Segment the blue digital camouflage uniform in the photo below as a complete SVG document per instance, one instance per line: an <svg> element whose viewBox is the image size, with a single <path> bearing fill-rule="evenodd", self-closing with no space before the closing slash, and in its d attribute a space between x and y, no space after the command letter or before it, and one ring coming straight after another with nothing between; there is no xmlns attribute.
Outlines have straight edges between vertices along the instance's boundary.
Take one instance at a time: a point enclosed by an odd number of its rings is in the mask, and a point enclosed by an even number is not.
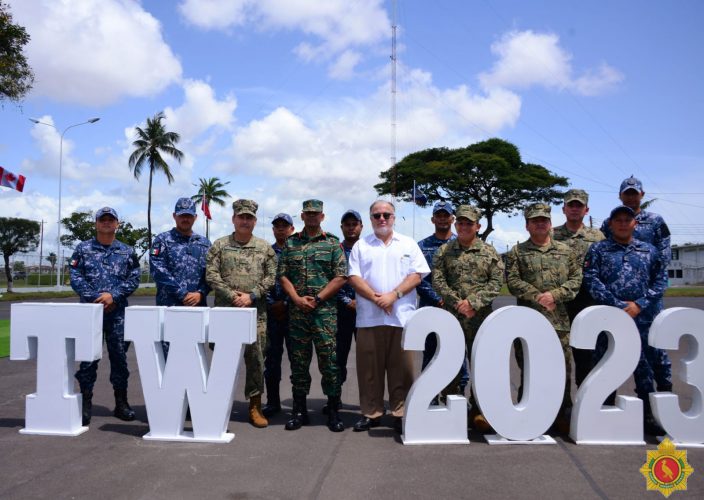
<svg viewBox="0 0 704 500"><path fill-rule="evenodd" d="M165 306L181 306L187 293L200 291L202 299L198 306L208 306L206 297L210 289L205 281L205 268L207 252L211 244L208 239L195 233L190 236L183 235L174 228L170 230L160 234L153 240L150 256L150 271L157 286L156 305ZM164 355L168 356L168 342L162 342Z"/></svg>
<svg viewBox="0 0 704 500"><path fill-rule="evenodd" d="M81 303L93 303L104 292L110 293L116 306L112 311L103 314L103 332L107 347L111 366L110 381L115 390L127 390L129 372L127 366L126 353L130 342L124 342L124 324L125 308L128 304L127 299L139 286L140 278L140 268L138 259L132 248L116 239L110 246L103 246L94 238L80 243L72 255L70 266L70 280L73 290L79 295ZM82 362L75 376L79 383L81 391L92 391L97 377L98 360L91 362Z"/></svg>
<svg viewBox="0 0 704 500"><path fill-rule="evenodd" d="M649 243L656 247L662 256L665 269L671 260L671 245L670 230L661 215L643 210L640 210L635 216L637 223L633 235L634 239ZM603 223L601 229L602 233L608 238L611 234L609 223L609 217Z"/></svg>
<svg viewBox="0 0 704 500"><path fill-rule="evenodd" d="M584 284L597 303L624 309L627 305L625 301L633 301L641 307L641 312L634 319L640 333L642 346L640 359L634 374L637 395L647 401L649 393L654 391L653 379L657 380L659 391L670 391L672 387L671 378L671 364L666 351L651 347L648 343L648 332L653 320L662 309L662 297L667 286L666 267L658 250L651 244L634 239L627 245L619 244L610 237L608 239L594 244L589 249L584 264ZM607 348L606 338L601 336L597 345L595 358L600 360Z"/></svg>
<svg viewBox="0 0 704 500"><path fill-rule="evenodd" d="M348 307L352 300L356 300L356 292L347 281L338 292L337 297L337 333L336 337L337 347L337 362L339 369L339 373L340 385L343 385L347 378L347 363L351 346L352 338L356 336L356 310ZM349 262L349 257L352 247L347 248L343 242L339 245L344 252L346 261Z"/></svg>
<svg viewBox="0 0 704 500"><path fill-rule="evenodd" d="M288 303L288 298L280 284L280 280L277 278L274 286L267 295L267 340L268 340L264 364L265 368L264 375L267 384L274 383L278 385L281 379L281 366L285 343L289 364L291 361L291 351L289 335L289 313L287 307L286 317L284 320L278 321L271 312L271 306L274 302L283 301ZM277 257L277 263L283 248L273 244L272 247Z"/></svg>

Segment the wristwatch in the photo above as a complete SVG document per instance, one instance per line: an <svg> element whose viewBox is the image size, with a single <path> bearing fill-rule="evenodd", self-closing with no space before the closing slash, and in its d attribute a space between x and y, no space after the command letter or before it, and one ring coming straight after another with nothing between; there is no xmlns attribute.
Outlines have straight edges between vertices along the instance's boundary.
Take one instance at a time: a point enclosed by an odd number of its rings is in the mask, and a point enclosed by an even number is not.
<svg viewBox="0 0 704 500"><path fill-rule="evenodd" d="M252 303L255 303L256 299L256 296L254 292L253 292L249 294L250 299Z"/></svg>
<svg viewBox="0 0 704 500"><path fill-rule="evenodd" d="M322 301L321 297L318 294L317 296L316 294L315 299L316 304L320 304Z"/></svg>
<svg viewBox="0 0 704 500"><path fill-rule="evenodd" d="M394 290L398 299L402 298L405 295L398 289L396 289Z"/></svg>

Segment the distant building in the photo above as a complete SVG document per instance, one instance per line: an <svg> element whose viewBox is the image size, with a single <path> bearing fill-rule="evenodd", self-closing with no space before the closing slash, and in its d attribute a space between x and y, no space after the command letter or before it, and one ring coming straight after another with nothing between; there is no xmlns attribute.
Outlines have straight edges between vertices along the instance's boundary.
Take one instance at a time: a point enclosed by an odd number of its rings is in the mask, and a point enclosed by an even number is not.
<svg viewBox="0 0 704 500"><path fill-rule="evenodd" d="M668 276L670 285L687 285L700 284L704 283L704 243L694 244L672 245L672 260L668 268Z"/></svg>

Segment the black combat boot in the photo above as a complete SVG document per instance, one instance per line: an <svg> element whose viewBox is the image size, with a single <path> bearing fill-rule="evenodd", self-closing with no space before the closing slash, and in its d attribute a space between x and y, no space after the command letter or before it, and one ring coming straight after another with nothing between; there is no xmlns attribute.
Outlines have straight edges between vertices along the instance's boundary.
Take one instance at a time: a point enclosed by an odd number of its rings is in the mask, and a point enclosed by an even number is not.
<svg viewBox="0 0 704 500"><path fill-rule="evenodd" d="M279 384L277 380L277 382L266 380L267 404L263 407L262 412L264 416L268 418L280 412L282 408L281 408L279 388Z"/></svg>
<svg viewBox="0 0 704 500"><path fill-rule="evenodd" d="M665 431L658 422L652 412L649 399L643 398L644 426L644 432L649 435L656 436L662 436L667 435Z"/></svg>
<svg viewBox="0 0 704 500"><path fill-rule="evenodd" d="M293 407L291 417L285 425L285 430L296 430L304 425L308 425L309 421L307 411L306 394L301 395L293 395Z"/></svg>
<svg viewBox="0 0 704 500"><path fill-rule="evenodd" d="M135 413L128 403L127 398L127 389L114 389L115 403L114 416L121 420L128 421L133 421L135 418Z"/></svg>
<svg viewBox="0 0 704 500"><path fill-rule="evenodd" d="M344 431L344 426L342 422L339 417L338 410L340 406L340 396L329 396L327 405L328 411L327 427L333 432L340 432Z"/></svg>
<svg viewBox="0 0 704 500"><path fill-rule="evenodd" d="M86 426L90 424L92 412L92 402L93 392L89 390L81 390L82 398L82 425Z"/></svg>

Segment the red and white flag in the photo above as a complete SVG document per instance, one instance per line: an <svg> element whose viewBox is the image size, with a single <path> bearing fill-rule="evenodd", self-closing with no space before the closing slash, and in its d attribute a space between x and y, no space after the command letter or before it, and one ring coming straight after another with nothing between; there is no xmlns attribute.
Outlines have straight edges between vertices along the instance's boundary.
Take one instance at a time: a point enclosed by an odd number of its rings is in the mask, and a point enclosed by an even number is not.
<svg viewBox="0 0 704 500"><path fill-rule="evenodd" d="M7 187L14 189L22 193L24 187L25 179L24 175L16 175L0 166L0 186Z"/></svg>
<svg viewBox="0 0 704 500"><path fill-rule="evenodd" d="M208 220L212 219L208 204L205 196L203 196L202 199L201 208L205 216Z"/></svg>

